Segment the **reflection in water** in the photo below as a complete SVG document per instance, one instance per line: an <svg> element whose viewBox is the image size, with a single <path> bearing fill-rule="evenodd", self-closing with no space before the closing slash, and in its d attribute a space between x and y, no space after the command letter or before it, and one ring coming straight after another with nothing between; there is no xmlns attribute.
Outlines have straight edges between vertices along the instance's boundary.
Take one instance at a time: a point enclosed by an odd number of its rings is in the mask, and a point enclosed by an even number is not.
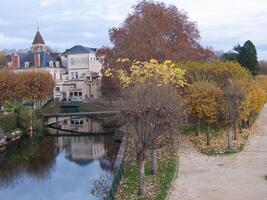
<svg viewBox="0 0 267 200"><path fill-rule="evenodd" d="M119 144L113 142L110 136L88 136L77 137L56 137L36 138L32 139L28 138L24 138L13 142L7 146L7 150L5 154L1 155L0 162L0 195L1 199L33 200L37 198L41 200L49 199L53 200L68 199L97 199L104 196L100 194L96 195L93 193L96 183L100 180L99 177L107 177L112 178L112 172L118 149ZM68 194L65 198L63 194ZM31 191L28 190L30 186Z"/></svg>
<svg viewBox="0 0 267 200"><path fill-rule="evenodd" d="M75 116L77 117L73 117L66 119L64 119L52 125L52 127L59 128L59 129L71 131L81 133L99 133L97 134L104 133L109 133L114 132L114 131L118 126L118 120L116 120L109 118L94 119L86 117L79 117Z"/></svg>

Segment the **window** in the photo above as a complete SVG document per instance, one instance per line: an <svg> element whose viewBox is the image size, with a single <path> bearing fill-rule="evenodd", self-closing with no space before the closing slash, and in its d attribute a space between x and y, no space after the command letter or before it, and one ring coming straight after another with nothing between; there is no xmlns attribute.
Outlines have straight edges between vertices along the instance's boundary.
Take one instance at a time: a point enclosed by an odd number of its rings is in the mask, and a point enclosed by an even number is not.
<svg viewBox="0 0 267 200"><path fill-rule="evenodd" d="M56 67L61 67L59 65L59 61L56 61L55 63Z"/></svg>
<svg viewBox="0 0 267 200"><path fill-rule="evenodd" d="M78 95L77 92L74 92L74 96L77 96Z"/></svg>
<svg viewBox="0 0 267 200"><path fill-rule="evenodd" d="M78 79L78 72L75 72L75 79Z"/></svg>
<svg viewBox="0 0 267 200"><path fill-rule="evenodd" d="M60 91L60 87L56 87L56 91L59 92Z"/></svg>
<svg viewBox="0 0 267 200"><path fill-rule="evenodd" d="M74 79L74 72L71 72L71 79Z"/></svg>
<svg viewBox="0 0 267 200"><path fill-rule="evenodd" d="M54 71L54 79L56 79L56 73Z"/></svg>
<svg viewBox="0 0 267 200"><path fill-rule="evenodd" d="M95 65L96 58L94 58L94 63Z"/></svg>
<svg viewBox="0 0 267 200"><path fill-rule="evenodd" d="M93 64L93 58L91 58L91 64Z"/></svg>
<svg viewBox="0 0 267 200"><path fill-rule="evenodd" d="M73 92L70 92L70 96L72 97L73 96Z"/></svg>
<svg viewBox="0 0 267 200"><path fill-rule="evenodd" d="M71 65L74 65L75 63L75 62L74 58L71 58Z"/></svg>
<svg viewBox="0 0 267 200"><path fill-rule="evenodd" d="M25 68L29 68L29 62L25 62Z"/></svg>
<svg viewBox="0 0 267 200"><path fill-rule="evenodd" d="M79 92L79 96L82 96L82 92Z"/></svg>

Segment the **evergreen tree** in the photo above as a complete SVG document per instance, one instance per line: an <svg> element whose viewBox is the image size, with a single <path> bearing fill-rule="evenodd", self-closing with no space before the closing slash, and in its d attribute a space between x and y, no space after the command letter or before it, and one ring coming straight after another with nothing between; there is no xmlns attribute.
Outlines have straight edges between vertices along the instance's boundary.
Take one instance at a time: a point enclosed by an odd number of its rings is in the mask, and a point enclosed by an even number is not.
<svg viewBox="0 0 267 200"><path fill-rule="evenodd" d="M234 50L238 53L237 60L242 66L247 68L253 75L256 75L258 71L258 70L257 51L253 43L249 40L245 42L243 46L238 45L234 47Z"/></svg>

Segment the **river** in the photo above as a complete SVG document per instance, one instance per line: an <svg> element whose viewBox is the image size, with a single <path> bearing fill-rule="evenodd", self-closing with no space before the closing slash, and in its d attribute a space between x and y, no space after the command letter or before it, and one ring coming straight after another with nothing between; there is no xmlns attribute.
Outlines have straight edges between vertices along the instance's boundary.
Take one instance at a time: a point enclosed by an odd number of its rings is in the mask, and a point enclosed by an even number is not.
<svg viewBox="0 0 267 200"><path fill-rule="evenodd" d="M80 132L79 136L72 135L37 137L32 138L28 137L24 137L19 140L12 142L7 145L6 152L0 155L0 199L13 200L88 200L103 199L107 192L112 180L114 163L117 155L120 144L112 140L112 133L107 135L96 135L98 131L102 133L105 129L100 122L93 120L94 123L88 119L82 119L83 123L78 123L76 119L68 119L59 123L58 126L70 127L75 128ZM88 123L94 130L94 136L81 135L81 133L89 132ZM110 132L110 123L108 131ZM81 127L85 127L84 131ZM50 129L51 133L54 130Z"/></svg>

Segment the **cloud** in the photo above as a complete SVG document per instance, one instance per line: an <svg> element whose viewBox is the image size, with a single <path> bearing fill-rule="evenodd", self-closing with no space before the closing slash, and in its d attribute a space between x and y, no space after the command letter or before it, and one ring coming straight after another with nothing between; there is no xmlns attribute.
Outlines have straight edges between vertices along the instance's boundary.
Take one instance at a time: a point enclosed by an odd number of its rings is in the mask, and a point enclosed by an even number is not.
<svg viewBox="0 0 267 200"><path fill-rule="evenodd" d="M49 6L55 4L57 0L40 0L40 5L44 7L47 6Z"/></svg>
<svg viewBox="0 0 267 200"><path fill-rule="evenodd" d="M7 48L22 48L29 47L35 33L37 20L39 22L41 32L47 44L63 50L71 47L68 45L82 44L94 47L99 47L105 45L110 45L108 34L108 30L112 27L120 26L125 18L132 10L132 5L136 4L138 0L80 0L76 1L72 0L12 0L1 0L1 6L7 8L1 11L0 25L1 29L0 38L0 49ZM258 49L260 58L267 58L266 50L261 47L267 43L267 5L266 0L225 0L221 1L217 0L205 0L201 1L191 0L163 0L167 4L173 4L179 9L187 12L190 20L197 22L200 33L202 38L201 43L205 46L211 46L215 49L230 50L238 43L242 44L249 39L253 41ZM11 9L17 12L10 12Z"/></svg>
<svg viewBox="0 0 267 200"><path fill-rule="evenodd" d="M5 46L10 46L14 48L16 48L18 46L30 43L31 45L32 40L26 39L27 38L15 37L6 35L2 33L0 33L0 44L4 46L7 45Z"/></svg>

